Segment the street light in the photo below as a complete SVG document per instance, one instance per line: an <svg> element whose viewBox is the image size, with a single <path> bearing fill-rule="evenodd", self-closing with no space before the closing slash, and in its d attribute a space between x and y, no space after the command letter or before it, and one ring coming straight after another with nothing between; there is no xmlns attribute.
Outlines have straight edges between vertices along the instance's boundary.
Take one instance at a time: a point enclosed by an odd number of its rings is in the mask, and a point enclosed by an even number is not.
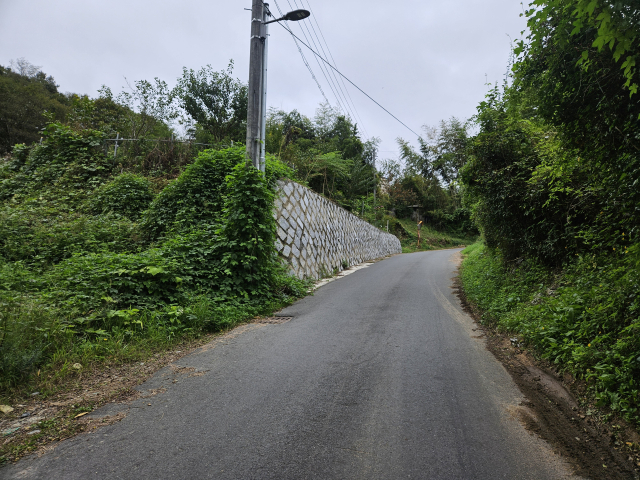
<svg viewBox="0 0 640 480"><path fill-rule="evenodd" d="M310 11L300 9L289 12L280 18L269 21L267 19L270 14L267 3L260 0L252 0L252 15L250 49L250 66L248 92L248 102L246 150L247 157L255 167L265 172L266 107L267 61L268 24L285 20L290 21L297 21L302 20L310 16Z"/></svg>
<svg viewBox="0 0 640 480"><path fill-rule="evenodd" d="M302 9L298 9L287 13L283 17L266 22L263 22L263 26L271 23L278 22L283 20L294 21L298 21L306 18L310 16L310 12Z"/></svg>

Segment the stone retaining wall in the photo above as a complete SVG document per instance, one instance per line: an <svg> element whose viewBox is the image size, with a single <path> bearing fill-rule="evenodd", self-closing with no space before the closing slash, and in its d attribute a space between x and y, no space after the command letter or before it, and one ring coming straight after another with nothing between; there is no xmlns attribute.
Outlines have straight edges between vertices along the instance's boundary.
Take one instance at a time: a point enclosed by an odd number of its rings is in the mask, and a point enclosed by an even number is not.
<svg viewBox="0 0 640 480"><path fill-rule="evenodd" d="M291 267L291 272L301 278L320 278L325 274L331 273L334 269L342 270L344 261L352 265L401 252L400 241L393 235L383 231L350 213L309 189L291 181L279 181L280 192L275 204L275 217L278 224L276 246L280 255Z"/></svg>

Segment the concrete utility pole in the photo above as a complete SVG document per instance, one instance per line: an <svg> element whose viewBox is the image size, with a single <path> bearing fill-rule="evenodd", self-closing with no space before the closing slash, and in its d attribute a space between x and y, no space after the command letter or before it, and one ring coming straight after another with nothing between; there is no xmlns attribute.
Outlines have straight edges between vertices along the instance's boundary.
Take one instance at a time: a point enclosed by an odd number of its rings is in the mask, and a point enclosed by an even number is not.
<svg viewBox="0 0 640 480"><path fill-rule="evenodd" d="M265 158L266 152L266 128L267 106L267 87L268 33L268 25L265 23L270 15L268 3L264 3L264 7L262 29L263 44L262 67L261 87L262 91L261 100L261 123L260 136L261 140L260 147L260 170L265 173L266 162Z"/></svg>
<svg viewBox="0 0 640 480"><path fill-rule="evenodd" d="M260 0L252 0L249 77L246 149L247 162L251 162L254 167L265 172L265 151L267 103L266 95L267 75L267 63L268 23L283 21L298 21L308 17L311 12L301 9L292 11L280 18L268 21L270 14L268 4Z"/></svg>
<svg viewBox="0 0 640 480"><path fill-rule="evenodd" d="M263 23L265 15L265 6L262 0L253 0L251 14L250 63L248 94L247 132L246 145L247 159L256 168L262 170L261 166L262 134L262 122L263 104L266 99L263 90L263 82L265 54L266 49Z"/></svg>

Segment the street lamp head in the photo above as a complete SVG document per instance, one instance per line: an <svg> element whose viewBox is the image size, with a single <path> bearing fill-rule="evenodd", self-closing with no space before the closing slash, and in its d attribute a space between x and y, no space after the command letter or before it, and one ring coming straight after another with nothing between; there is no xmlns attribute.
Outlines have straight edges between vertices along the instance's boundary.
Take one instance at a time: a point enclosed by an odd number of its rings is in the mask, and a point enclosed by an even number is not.
<svg viewBox="0 0 640 480"><path fill-rule="evenodd" d="M298 9L287 13L283 18L284 19L290 21L298 21L306 18L310 16L310 12L307 10L302 9Z"/></svg>
<svg viewBox="0 0 640 480"><path fill-rule="evenodd" d="M263 22L264 25L271 24L269 23L279 22L283 20L293 21L297 21L302 20L310 16L310 11L302 9L298 9L287 13L283 17L265 22Z"/></svg>

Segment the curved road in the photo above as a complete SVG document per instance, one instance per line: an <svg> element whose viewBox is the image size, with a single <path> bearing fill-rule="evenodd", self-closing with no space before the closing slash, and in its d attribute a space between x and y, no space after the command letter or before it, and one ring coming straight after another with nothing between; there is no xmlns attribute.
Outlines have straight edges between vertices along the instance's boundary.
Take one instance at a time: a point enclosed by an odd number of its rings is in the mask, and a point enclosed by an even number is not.
<svg viewBox="0 0 640 480"><path fill-rule="evenodd" d="M125 405L97 411L95 415L113 414L114 409L129 409L125 420L60 444L56 449L39 458L32 457L0 470L0 478L59 479L439 479L543 479L572 478L567 468L545 443L525 431L517 419L517 409L522 397L504 369L484 347L483 339L474 338L473 322L462 310L450 287L458 251L448 250L396 255L327 284L279 314L293 316L293 320L277 325L251 325L242 327L177 362L181 367L194 367L196 375L180 375L168 367L158 372L142 389L166 388L166 392Z"/></svg>

